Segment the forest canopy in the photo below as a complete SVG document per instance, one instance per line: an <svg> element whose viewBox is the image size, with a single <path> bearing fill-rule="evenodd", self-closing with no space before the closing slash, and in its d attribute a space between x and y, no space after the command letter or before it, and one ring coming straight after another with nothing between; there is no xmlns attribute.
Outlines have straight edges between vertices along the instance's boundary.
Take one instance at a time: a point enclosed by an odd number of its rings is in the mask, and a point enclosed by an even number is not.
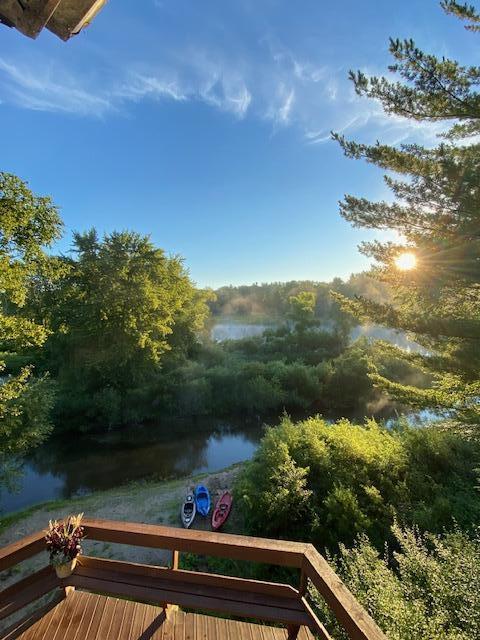
<svg viewBox="0 0 480 640"><path fill-rule="evenodd" d="M3 326L17 327L15 338L4 333L0 345L4 358L8 383L2 387L2 393L20 395L20 387L31 377L29 396L31 403L36 392L42 395L43 404L38 400L35 428L30 430L32 445L41 441L53 424L57 432L103 430L122 425L133 426L167 416L264 416L292 412L355 413L378 401L370 375L386 372L402 382L414 375L412 366L395 367L391 358L378 359L375 347L366 340L354 340L355 321L330 295L332 289L345 296L371 295L380 300L388 299L388 290L365 274L354 275L346 282L336 278L332 283L292 282L221 288L215 292L195 287L181 258L168 255L148 238L132 231L113 232L101 238L95 229L73 235L71 250L65 255L46 255L41 247L59 238L62 221L50 198L35 196L21 179L2 173L6 187L15 188L16 202L5 187L4 206L17 206L20 217L20 199L28 201L30 219L18 221L38 233L21 239L26 245L20 265L12 223L4 232L4 253L15 253L16 263L2 273L11 280L4 296ZM244 319L248 311L247 322L258 322L260 316L269 320L264 334L215 344L208 334L214 322ZM9 400L15 419L18 447L8 446L13 457L29 447L28 429L22 423L28 414L27 405Z"/></svg>

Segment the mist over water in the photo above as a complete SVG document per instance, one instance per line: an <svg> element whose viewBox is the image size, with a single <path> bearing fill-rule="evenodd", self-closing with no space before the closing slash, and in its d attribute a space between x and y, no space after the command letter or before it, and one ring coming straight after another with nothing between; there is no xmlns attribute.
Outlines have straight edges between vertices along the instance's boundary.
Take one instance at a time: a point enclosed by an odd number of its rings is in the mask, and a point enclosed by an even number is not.
<svg viewBox="0 0 480 640"><path fill-rule="evenodd" d="M212 341L220 343L229 340L237 340L250 337L261 336L268 329L273 329L277 325L236 323L222 323L224 322L213 325L210 334Z"/></svg>
<svg viewBox="0 0 480 640"><path fill-rule="evenodd" d="M210 338L215 342L223 342L229 340L237 340L245 338L261 336L266 330L278 328L281 323L250 323L221 321L215 324L210 331ZM422 347L408 338L405 333L382 327L375 325L363 325L352 328L350 335L352 341L364 336L370 340L382 340L387 341L398 347L408 351L422 351ZM326 329L329 327L324 326L320 329Z"/></svg>

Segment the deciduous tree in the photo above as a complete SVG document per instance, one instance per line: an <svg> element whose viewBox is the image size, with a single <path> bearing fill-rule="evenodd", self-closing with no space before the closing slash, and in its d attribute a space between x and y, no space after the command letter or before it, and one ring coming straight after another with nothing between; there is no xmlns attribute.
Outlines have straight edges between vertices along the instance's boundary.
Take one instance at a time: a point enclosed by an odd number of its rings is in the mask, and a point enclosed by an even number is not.
<svg viewBox="0 0 480 640"><path fill-rule="evenodd" d="M4 354L13 353L21 349L43 346L49 332L43 324L24 313L31 282L39 277L48 277L52 282L63 272L59 261L49 256L45 251L61 234L62 225L57 209L49 197L37 196L28 188L27 184L12 174L0 172L0 346ZM43 440L50 430L49 411L53 400L51 388L47 379L34 379L32 367L26 366L15 376L6 375L0 382L0 482L5 479L7 470L15 457ZM5 362L0 360L0 371L5 370Z"/></svg>

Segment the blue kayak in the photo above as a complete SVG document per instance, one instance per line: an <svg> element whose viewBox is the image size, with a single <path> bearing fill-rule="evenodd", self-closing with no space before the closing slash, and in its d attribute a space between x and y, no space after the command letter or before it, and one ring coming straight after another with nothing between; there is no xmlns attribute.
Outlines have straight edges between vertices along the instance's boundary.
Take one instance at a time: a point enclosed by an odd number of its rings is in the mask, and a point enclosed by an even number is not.
<svg viewBox="0 0 480 640"><path fill-rule="evenodd" d="M208 515L210 508L210 496L207 488L202 485L198 485L195 489L195 498L197 510L201 515L206 516Z"/></svg>

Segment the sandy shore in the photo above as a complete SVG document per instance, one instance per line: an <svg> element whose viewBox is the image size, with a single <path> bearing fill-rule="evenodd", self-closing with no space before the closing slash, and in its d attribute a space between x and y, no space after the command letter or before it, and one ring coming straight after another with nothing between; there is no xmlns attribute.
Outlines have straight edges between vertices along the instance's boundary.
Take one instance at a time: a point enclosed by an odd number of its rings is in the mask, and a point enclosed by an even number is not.
<svg viewBox="0 0 480 640"><path fill-rule="evenodd" d="M0 534L0 547L8 544L36 531L45 529L50 519L59 519L73 513L84 513L86 517L104 518L115 520L167 525L180 527L180 508L187 490L193 487L199 480L208 487L214 500L219 493L226 489L231 489L235 478L241 469L241 464L223 471L174 481L128 485L104 492L96 492L90 495L69 500L46 503L15 516L14 521L5 527ZM166 551L84 540L84 553L103 557L164 566L170 562L170 552ZM9 571L0 574L0 588L45 565L47 561L46 554L41 553ZM237 519L233 508L231 517L225 526L226 531L239 532ZM197 516L193 528L210 530L210 519Z"/></svg>

